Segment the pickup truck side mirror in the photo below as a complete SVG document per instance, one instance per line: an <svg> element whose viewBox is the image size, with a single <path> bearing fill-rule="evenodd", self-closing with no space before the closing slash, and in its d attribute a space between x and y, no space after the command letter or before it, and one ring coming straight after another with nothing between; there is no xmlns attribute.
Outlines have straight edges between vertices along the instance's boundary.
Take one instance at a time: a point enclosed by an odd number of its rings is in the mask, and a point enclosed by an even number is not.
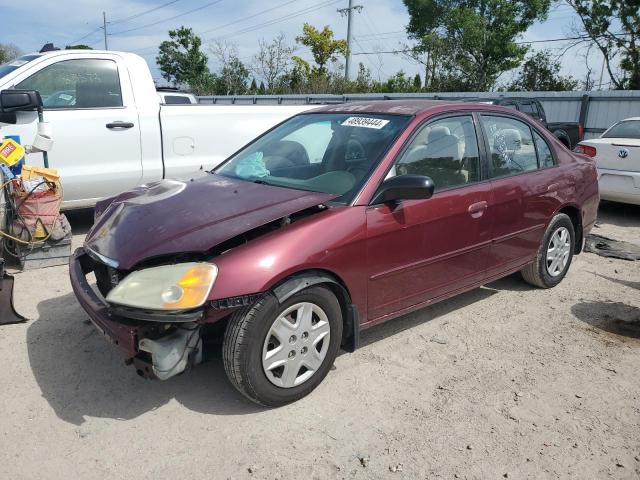
<svg viewBox="0 0 640 480"><path fill-rule="evenodd" d="M428 199L433 195L435 186L433 181L430 177L426 176L410 174L405 174L392 177L387 179L381 184L373 198L370 204L377 204L393 202L401 200L422 199Z"/></svg>
<svg viewBox="0 0 640 480"><path fill-rule="evenodd" d="M34 90L27 90L8 89L0 91L0 112L5 113L9 113L19 111L38 111L42 109L42 99L38 91Z"/></svg>

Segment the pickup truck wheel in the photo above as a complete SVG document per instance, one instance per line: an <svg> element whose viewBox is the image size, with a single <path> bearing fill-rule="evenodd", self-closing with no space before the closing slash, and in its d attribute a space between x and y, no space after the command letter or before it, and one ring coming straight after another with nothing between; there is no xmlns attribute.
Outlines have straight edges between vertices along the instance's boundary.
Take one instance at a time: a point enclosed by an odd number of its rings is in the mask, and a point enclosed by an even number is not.
<svg viewBox="0 0 640 480"><path fill-rule="evenodd" d="M560 283L565 276L571 264L575 243L575 234L573 224L568 216L564 214L557 214L550 223L546 231L534 261L521 271L524 280L533 285L542 288L551 288Z"/></svg>
<svg viewBox="0 0 640 480"><path fill-rule="evenodd" d="M226 328L223 346L223 360L226 373L234 387L252 401L261 405L275 407L287 404L306 396L317 387L327 374L334 362L341 343L343 322L341 309L337 299L331 291L321 286L315 286L297 293L281 304L272 293L268 293L253 305L233 313Z"/></svg>

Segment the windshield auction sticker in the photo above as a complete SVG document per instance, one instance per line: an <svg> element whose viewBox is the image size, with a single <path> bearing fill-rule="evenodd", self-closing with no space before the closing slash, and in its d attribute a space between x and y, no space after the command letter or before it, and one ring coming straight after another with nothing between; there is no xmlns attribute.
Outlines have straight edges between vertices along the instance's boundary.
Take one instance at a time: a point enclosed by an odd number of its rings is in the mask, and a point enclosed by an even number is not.
<svg viewBox="0 0 640 480"><path fill-rule="evenodd" d="M390 122L387 120L375 118L357 117L350 117L343 122L342 122L341 126L359 127L376 129L380 129Z"/></svg>

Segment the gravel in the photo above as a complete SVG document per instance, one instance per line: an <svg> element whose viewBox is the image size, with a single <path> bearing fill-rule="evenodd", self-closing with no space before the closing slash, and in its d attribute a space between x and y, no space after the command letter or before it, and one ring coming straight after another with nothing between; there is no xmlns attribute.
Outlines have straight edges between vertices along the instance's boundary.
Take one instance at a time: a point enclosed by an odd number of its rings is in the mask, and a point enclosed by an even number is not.
<svg viewBox="0 0 640 480"><path fill-rule="evenodd" d="M563 284L551 290L532 289L515 275L363 332L361 349L338 357L335 368L311 396L279 410L259 408L245 400L226 381L220 356L184 375L162 382L143 381L91 324L73 296L65 266L16 274L16 309L31 319L27 324L0 327L0 376L2 413L0 478L22 479L117 478L266 479L329 478L637 478L640 474L640 264L586 253L578 256ZM640 208L604 204L596 234L640 244ZM77 212L70 216L78 245L91 216Z"/></svg>

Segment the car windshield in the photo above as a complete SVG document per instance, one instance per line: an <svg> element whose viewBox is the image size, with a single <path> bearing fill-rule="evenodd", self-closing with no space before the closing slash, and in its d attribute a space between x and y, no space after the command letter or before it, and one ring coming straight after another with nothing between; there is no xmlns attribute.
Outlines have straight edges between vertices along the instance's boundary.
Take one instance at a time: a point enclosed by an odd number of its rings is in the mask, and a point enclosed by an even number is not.
<svg viewBox="0 0 640 480"><path fill-rule="evenodd" d="M311 113L293 117L258 139L230 158L215 170L216 174L277 186L337 194L337 201L348 202L354 197L393 142L410 120L411 116L368 114L337 114Z"/></svg>
<svg viewBox="0 0 640 480"><path fill-rule="evenodd" d="M25 55L0 65L0 78L1 78L10 73L29 62L41 56L40 54L31 54L29 55Z"/></svg>
<svg viewBox="0 0 640 480"><path fill-rule="evenodd" d="M618 123L613 126L607 131L602 135L602 138L625 138L640 139L640 120L626 120Z"/></svg>

